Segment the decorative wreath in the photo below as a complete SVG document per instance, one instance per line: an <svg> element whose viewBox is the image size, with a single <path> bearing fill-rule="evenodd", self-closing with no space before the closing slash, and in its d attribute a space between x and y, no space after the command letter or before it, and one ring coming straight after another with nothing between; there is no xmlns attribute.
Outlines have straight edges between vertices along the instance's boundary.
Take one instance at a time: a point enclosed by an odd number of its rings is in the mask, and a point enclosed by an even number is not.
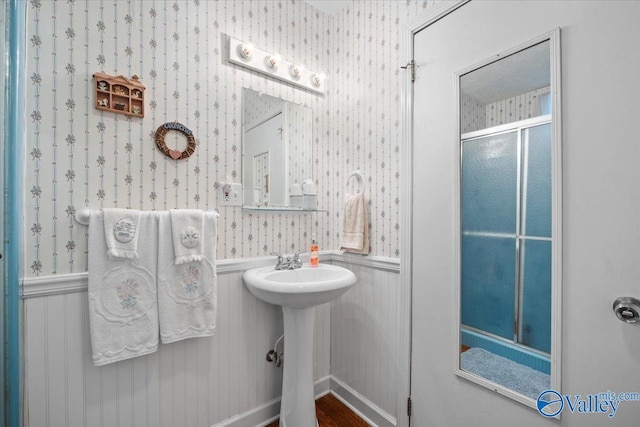
<svg viewBox="0 0 640 427"><path fill-rule="evenodd" d="M196 149L196 141L192 131L180 123L176 122L168 122L158 127L155 133L155 141L158 148L163 154L175 160L184 159L190 157ZM166 133L172 130L176 130L184 134L187 138L188 144L184 151L179 151L171 149L166 145L165 138Z"/></svg>

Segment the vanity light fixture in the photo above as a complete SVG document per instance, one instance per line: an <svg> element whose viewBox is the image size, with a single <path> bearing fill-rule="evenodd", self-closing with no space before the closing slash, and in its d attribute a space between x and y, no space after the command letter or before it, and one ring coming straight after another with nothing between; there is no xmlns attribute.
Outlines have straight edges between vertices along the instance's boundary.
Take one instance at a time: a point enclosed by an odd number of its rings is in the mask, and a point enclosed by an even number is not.
<svg viewBox="0 0 640 427"><path fill-rule="evenodd" d="M264 51L247 42L242 41L228 35L228 41L227 58L229 63L241 66L263 74L269 76L282 80L295 85L303 87L313 92L324 94L326 91L326 79L325 75L307 69L301 64L291 62L281 58L278 54Z"/></svg>

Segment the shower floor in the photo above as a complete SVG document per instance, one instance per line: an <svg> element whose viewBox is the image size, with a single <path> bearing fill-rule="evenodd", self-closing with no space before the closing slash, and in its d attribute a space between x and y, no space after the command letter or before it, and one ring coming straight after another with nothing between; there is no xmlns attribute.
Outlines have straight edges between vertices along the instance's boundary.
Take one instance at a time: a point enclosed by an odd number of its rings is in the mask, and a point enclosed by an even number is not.
<svg viewBox="0 0 640 427"><path fill-rule="evenodd" d="M550 386L550 375L541 372L498 355L492 353L480 348L474 347L461 353L461 366L463 370L470 372L527 396L536 399L542 391L548 390Z"/></svg>
<svg viewBox="0 0 640 427"><path fill-rule="evenodd" d="M316 415L319 423L319 427L370 427L367 423L359 417L334 396L330 394L328 394L316 400ZM279 419L265 426L268 427L279 427Z"/></svg>

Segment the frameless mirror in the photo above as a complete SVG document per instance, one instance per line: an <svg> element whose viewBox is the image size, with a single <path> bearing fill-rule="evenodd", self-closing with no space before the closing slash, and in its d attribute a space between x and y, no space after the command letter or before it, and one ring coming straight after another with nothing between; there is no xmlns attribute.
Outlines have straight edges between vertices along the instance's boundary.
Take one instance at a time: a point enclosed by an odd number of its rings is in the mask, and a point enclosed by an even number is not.
<svg viewBox="0 0 640 427"><path fill-rule="evenodd" d="M559 341L560 253L560 179L559 100L552 95L560 93L556 57L559 35L556 31L458 74L459 93L460 161L458 264L460 320L458 374L530 405L547 389L559 390Z"/></svg>
<svg viewBox="0 0 640 427"><path fill-rule="evenodd" d="M312 112L310 108L245 88L242 90L242 169L243 191L243 209L301 209L301 205L296 202L302 200L301 185L303 181L312 177Z"/></svg>

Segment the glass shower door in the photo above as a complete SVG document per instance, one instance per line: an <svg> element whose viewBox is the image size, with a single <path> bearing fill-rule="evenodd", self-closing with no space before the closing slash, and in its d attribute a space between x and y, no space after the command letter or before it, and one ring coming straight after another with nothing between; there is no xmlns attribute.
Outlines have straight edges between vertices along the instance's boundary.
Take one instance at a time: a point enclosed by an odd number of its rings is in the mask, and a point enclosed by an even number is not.
<svg viewBox="0 0 640 427"><path fill-rule="evenodd" d="M521 130L522 146L522 164L521 209L519 240L520 270L517 330L517 342L526 346L545 353L551 352L551 254L552 249L551 216L552 185L551 178L551 125L548 123Z"/></svg>
<svg viewBox="0 0 640 427"><path fill-rule="evenodd" d="M516 260L516 234L518 170L518 135L517 130L463 141L462 158L461 229L462 242L461 247L461 319L463 326L511 340L513 336L514 303L515 293L514 283Z"/></svg>
<svg viewBox="0 0 640 427"><path fill-rule="evenodd" d="M478 347L547 373L550 347L551 313L551 126L549 122L531 121L473 133L463 136L461 155L461 299L462 345L469 347ZM532 352L540 357L528 357Z"/></svg>

